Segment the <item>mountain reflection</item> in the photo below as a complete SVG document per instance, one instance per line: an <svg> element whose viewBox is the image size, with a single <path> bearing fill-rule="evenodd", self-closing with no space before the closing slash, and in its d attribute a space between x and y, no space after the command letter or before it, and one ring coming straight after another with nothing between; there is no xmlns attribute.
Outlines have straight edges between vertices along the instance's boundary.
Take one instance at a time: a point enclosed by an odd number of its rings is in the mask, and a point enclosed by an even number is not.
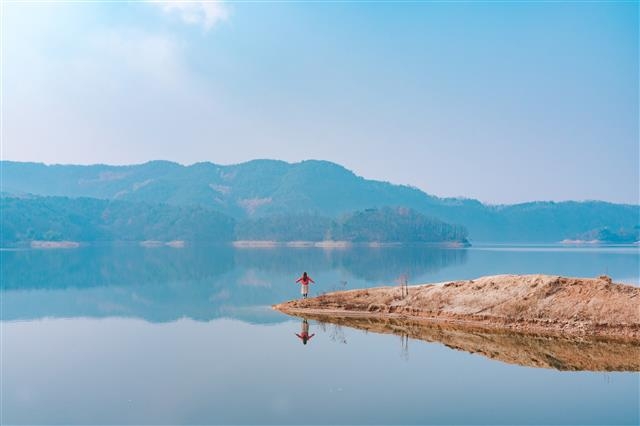
<svg viewBox="0 0 640 426"><path fill-rule="evenodd" d="M178 281L204 281L213 280L233 269L234 263L233 252L227 248L219 246L208 247L201 249L192 248L176 249L167 247L149 248L113 245L100 247L89 247L77 249L1 251L2 267L1 274L4 290L46 288L91 287L131 285L160 284Z"/></svg>
<svg viewBox="0 0 640 426"><path fill-rule="evenodd" d="M401 274L415 277L465 262L467 253L464 249L441 249L426 247L355 248L344 250L325 250L317 248L234 249L227 246L198 246L179 249L167 247L147 248L129 245L111 245L64 250L30 250L0 251L3 306L2 320L41 318L46 316L63 317L85 316L92 317L116 316L137 317L152 321L169 321L182 317L205 320L221 317L229 317L258 322L280 321L283 317L270 311L269 305L299 296L299 290L293 283L300 270L310 270L319 283L312 290L312 296L319 292L392 283Z"/></svg>

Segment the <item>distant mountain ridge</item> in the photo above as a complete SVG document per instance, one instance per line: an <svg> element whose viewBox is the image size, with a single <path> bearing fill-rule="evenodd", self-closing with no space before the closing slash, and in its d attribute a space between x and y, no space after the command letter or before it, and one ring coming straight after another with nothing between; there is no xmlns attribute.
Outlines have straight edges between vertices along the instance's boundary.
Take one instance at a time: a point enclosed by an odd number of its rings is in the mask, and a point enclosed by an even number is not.
<svg viewBox="0 0 640 426"><path fill-rule="evenodd" d="M600 229L632 229L640 223L640 206L593 201L583 202L535 202L500 206L486 205L472 199L438 198L412 187L365 179L337 164L326 161L310 160L292 164L276 160L255 160L244 163L226 166L209 163L198 163L188 166L166 161L153 161L138 165L119 166L99 165L52 165L6 161L0 162L3 194L32 194L44 196L87 197L102 199L165 204L177 206L200 206L218 211L239 220L263 217L306 214L336 217L365 209L387 207L406 207L448 223L466 226L472 241L501 242L555 242Z"/></svg>
<svg viewBox="0 0 640 426"><path fill-rule="evenodd" d="M389 206L426 207L432 198L418 189L365 179L339 165L325 161L310 160L292 164L276 160L255 160L235 165L224 166L211 163L198 163L188 166L166 161L152 161L140 165L122 166L94 165L87 166L69 165L46 165L39 163L2 162L3 192L15 194L25 193L52 196L87 197L180 205L196 204L211 208L237 218L285 213L315 213L332 216L365 208Z"/></svg>

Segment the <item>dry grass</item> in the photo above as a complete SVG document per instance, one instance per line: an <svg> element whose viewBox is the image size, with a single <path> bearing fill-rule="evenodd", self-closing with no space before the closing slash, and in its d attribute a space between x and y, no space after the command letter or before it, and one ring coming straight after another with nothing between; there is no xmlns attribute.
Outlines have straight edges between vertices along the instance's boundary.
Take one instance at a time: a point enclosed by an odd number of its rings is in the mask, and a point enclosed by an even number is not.
<svg viewBox="0 0 640 426"><path fill-rule="evenodd" d="M391 287L335 292L315 298L288 302L274 307L284 312L293 314L306 312L363 313L434 319L445 321L477 323L496 328L503 328L520 331L551 331L566 334L612 336L640 340L640 288L614 283L607 276L592 279L539 275L502 275L479 278L474 280L453 282L442 285L409 286L409 296L398 298L398 287Z"/></svg>

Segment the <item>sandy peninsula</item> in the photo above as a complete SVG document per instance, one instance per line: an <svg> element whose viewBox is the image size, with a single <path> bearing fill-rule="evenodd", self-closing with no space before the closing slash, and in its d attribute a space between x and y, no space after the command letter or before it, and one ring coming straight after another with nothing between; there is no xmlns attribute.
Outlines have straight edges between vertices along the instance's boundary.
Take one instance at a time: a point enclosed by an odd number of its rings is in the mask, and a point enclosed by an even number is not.
<svg viewBox="0 0 640 426"><path fill-rule="evenodd" d="M640 288L614 283L607 277L591 279L538 275L504 275L432 285L409 286L404 292L397 286L335 292L309 299L290 301L273 307L288 314L332 324L385 334L394 334L408 338L440 343L450 348L476 354L507 363L532 367L565 370L616 371L640 371Z"/></svg>
<svg viewBox="0 0 640 426"><path fill-rule="evenodd" d="M377 319L398 319L416 321L426 324L443 324L529 334L616 339L640 344L640 288L612 282L608 277L592 278L576 278L542 275L500 275L434 285L429 284L406 287L405 294L399 286L383 287L334 292L304 300L295 300L273 306L276 310L296 316L321 316L326 319L331 317Z"/></svg>
<svg viewBox="0 0 640 426"><path fill-rule="evenodd" d="M35 240L30 242L30 247L36 249L65 249L76 248L80 247L80 243L75 241L45 241Z"/></svg>

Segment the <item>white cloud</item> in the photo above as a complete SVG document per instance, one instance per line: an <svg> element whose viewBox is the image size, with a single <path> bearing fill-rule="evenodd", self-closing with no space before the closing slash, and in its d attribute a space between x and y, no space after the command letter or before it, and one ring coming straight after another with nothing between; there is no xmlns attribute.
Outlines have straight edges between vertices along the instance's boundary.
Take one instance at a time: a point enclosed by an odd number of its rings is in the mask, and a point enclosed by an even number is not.
<svg viewBox="0 0 640 426"><path fill-rule="evenodd" d="M206 30L210 29L219 22L227 20L229 12L222 0L197 1L187 0L152 0L151 2L160 7L164 13L177 15L186 23L193 25L200 25Z"/></svg>
<svg viewBox="0 0 640 426"><path fill-rule="evenodd" d="M219 131L226 133L225 114L211 85L190 69L183 42L170 34L152 33L136 28L82 28L66 36L52 28L27 25L30 9L13 11L11 24L2 29L10 43L4 53L5 65L3 71L3 111L5 120L3 154L12 159L54 162L122 162L116 155L128 155L135 162L148 158L181 158L172 154L177 142L196 140L200 143ZM58 16L54 12L51 16L53 23ZM62 52L60 46L69 46Z"/></svg>

